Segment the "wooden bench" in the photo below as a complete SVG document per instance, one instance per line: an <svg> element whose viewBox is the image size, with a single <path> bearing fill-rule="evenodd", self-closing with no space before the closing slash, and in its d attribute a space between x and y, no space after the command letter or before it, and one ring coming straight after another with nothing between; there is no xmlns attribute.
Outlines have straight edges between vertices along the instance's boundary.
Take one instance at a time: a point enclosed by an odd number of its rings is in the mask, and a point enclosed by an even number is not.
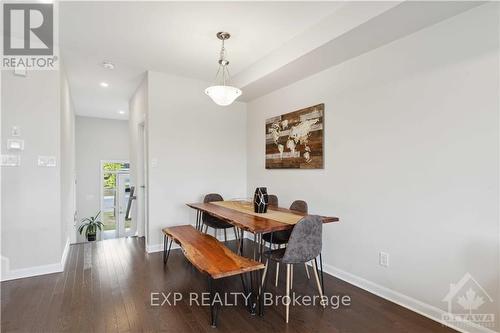
<svg viewBox="0 0 500 333"><path fill-rule="evenodd" d="M256 290L251 290L254 300L258 291L257 282L261 280L260 271L265 268L265 264L238 255L232 251L214 237L201 232L190 225L181 225L162 229L164 236L164 246L163 257L164 263L166 266L173 240L180 246L186 258L201 272L208 276L208 284L210 295L210 299L211 321L212 327L216 327L218 307L213 307L213 300L215 295L213 285L215 280L236 275L240 275L245 294L249 293L248 292L243 274L249 273L250 277L250 284L256 287ZM257 280L253 281L254 278L252 273L258 273ZM252 311L254 311L256 302L252 304Z"/></svg>

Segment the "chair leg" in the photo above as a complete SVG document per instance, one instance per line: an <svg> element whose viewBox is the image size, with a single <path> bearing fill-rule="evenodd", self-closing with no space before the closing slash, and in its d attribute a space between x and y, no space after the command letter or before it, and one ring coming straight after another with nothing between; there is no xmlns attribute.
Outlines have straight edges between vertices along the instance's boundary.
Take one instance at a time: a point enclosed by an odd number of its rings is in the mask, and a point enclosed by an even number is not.
<svg viewBox="0 0 500 333"><path fill-rule="evenodd" d="M264 281L265 281L268 269L269 259L266 259L265 267L264 270L262 278L262 286L264 285Z"/></svg>
<svg viewBox="0 0 500 333"><path fill-rule="evenodd" d="M321 278L322 291L324 295L325 293L324 284L324 280L323 267L322 256L321 251L319 255L320 261Z"/></svg>
<svg viewBox="0 0 500 333"><path fill-rule="evenodd" d="M278 286L279 274L279 270L280 266L278 262L276 265L276 271L275 284L276 288Z"/></svg>
<svg viewBox="0 0 500 333"><path fill-rule="evenodd" d="M322 305L324 309L326 306L323 301L323 293L321 285L318 274L316 259L315 259L312 261L313 265L313 269L317 285L318 290L321 300L321 305Z"/></svg>
<svg viewBox="0 0 500 333"><path fill-rule="evenodd" d="M276 267L276 273L275 282L275 286L278 287L279 275L279 269L280 267L279 262L277 262ZM274 247L278 249L282 246L278 244Z"/></svg>
<svg viewBox="0 0 500 333"><path fill-rule="evenodd" d="M268 274L267 274L269 262L269 258L268 260L267 258L265 268L262 279L262 286L259 295L260 304L259 315L262 316L264 315L264 299L266 291L267 280Z"/></svg>
<svg viewBox="0 0 500 333"><path fill-rule="evenodd" d="M224 241L227 242L227 236L226 229L224 229Z"/></svg>
<svg viewBox="0 0 500 333"><path fill-rule="evenodd" d="M207 234L208 232L208 225L205 225L205 232L203 233Z"/></svg>
<svg viewBox="0 0 500 333"><path fill-rule="evenodd" d="M305 268L306 272L307 278L310 279L310 276L307 263L304 263Z"/></svg>
<svg viewBox="0 0 500 333"><path fill-rule="evenodd" d="M286 289L286 299L287 297L286 306L286 323L290 322L289 321L289 307L291 302L290 295L290 283L291 269L291 265L289 264L287 264L287 270Z"/></svg>

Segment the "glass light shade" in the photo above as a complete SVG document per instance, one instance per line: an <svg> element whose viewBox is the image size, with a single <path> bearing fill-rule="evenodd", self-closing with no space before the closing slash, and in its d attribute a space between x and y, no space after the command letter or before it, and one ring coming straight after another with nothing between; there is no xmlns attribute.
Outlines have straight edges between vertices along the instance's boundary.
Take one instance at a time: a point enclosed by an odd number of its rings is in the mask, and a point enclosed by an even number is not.
<svg viewBox="0 0 500 333"><path fill-rule="evenodd" d="M215 103L222 106L226 106L232 104L235 100L237 98L242 94L241 90L235 87L222 85L218 85L209 87L205 90L205 94L209 96Z"/></svg>

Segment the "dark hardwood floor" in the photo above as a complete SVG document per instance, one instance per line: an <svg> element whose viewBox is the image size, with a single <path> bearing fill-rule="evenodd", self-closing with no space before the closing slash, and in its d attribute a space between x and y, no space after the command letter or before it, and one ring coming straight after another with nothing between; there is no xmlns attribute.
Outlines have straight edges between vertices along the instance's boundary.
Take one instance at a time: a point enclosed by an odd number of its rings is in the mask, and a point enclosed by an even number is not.
<svg viewBox="0 0 500 333"><path fill-rule="evenodd" d="M252 316L243 306L222 308L219 314L218 328L213 329L209 324L209 307L188 306L188 299L174 306L155 307L150 305L151 292L164 292L175 291L185 293L206 291L208 280L189 264L179 250L172 250L167 269L163 265L161 252L147 255L144 250L144 240L140 238L128 238L72 245L65 271L60 273L10 281L1 283L1 332L10 332L209 332L381 332L453 332L449 328L337 279L325 274L326 295L350 295L352 304L348 307L323 309L319 306L291 306L289 324L284 323L284 306L267 306L264 317ZM303 265L297 265L295 269L294 291L301 294L316 295L314 279L307 280ZM267 290L281 296L284 292L286 274L282 268L279 287L274 289L274 265L272 265ZM223 281L226 291L241 292L241 282L239 278L230 278ZM250 250L252 243L247 240L246 249Z"/></svg>

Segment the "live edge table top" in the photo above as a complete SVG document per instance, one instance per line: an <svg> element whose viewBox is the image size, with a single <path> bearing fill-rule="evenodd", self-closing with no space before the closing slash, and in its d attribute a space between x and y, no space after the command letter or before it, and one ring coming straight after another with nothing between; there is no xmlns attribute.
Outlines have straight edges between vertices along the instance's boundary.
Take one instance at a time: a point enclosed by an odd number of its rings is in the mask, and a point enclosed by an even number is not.
<svg viewBox="0 0 500 333"><path fill-rule="evenodd" d="M188 203L187 206L202 212L204 212L220 219L228 222L246 231L254 233L265 233L286 230L293 228L293 225L277 221L267 217L265 213L257 216L210 203ZM301 216L305 216L306 214L300 212L278 207L269 206L268 210L285 212ZM334 217L321 216L323 223L327 223L338 222L340 218Z"/></svg>

